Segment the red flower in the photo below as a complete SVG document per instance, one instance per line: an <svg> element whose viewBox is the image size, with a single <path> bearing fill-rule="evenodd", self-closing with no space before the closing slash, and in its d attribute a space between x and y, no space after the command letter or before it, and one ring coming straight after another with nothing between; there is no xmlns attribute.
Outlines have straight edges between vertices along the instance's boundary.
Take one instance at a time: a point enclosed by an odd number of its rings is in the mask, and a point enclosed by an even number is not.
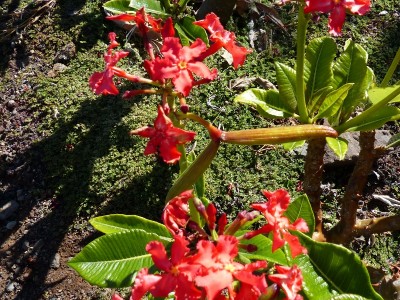
<svg viewBox="0 0 400 300"><path fill-rule="evenodd" d="M152 59L154 58L153 47L150 41L156 37L155 32L161 32L161 19L156 19L146 13L144 7L137 11L135 15L127 14L121 14L116 16L112 16L106 17L107 19L117 21L130 22L134 21L136 24L139 32L143 39L144 45L147 52L148 52Z"/></svg>
<svg viewBox="0 0 400 300"><path fill-rule="evenodd" d="M117 95L119 92L115 85L113 81L113 77L115 73L113 67L117 64L119 60L129 55L129 52L121 51L114 52L111 50L119 45L116 41L116 34L112 32L109 33L110 45L108 46L107 53L103 56L106 63L106 69L102 72L97 72L93 73L89 80L89 84L93 91L97 94L101 94L105 95L110 94Z"/></svg>
<svg viewBox="0 0 400 300"><path fill-rule="evenodd" d="M158 106L158 115L154 123L154 127L146 126L130 132L132 134L150 138L144 153L146 155L158 152L165 162L173 164L179 161L181 154L175 146L184 144L193 140L195 136L194 132L187 131L173 126L172 122L165 114L161 106Z"/></svg>
<svg viewBox="0 0 400 300"><path fill-rule="evenodd" d="M196 285L205 289L208 300L219 298L222 290L227 289L232 299L236 294L232 283L236 280L241 281L241 287L239 291L239 295L243 295L247 293L248 299L257 299L265 291L267 286L264 274L259 276L254 275L253 272L256 270L267 267L267 261L259 261L245 265L235 262L234 260L238 253L238 242L237 237L222 235L218 237L218 241L215 246L213 242L202 240L197 245L198 253L193 257L193 261L200 264L204 267L195 278Z"/></svg>
<svg viewBox="0 0 400 300"><path fill-rule="evenodd" d="M341 30L344 23L347 9L354 14L363 15L369 11L370 7L370 0L306 0L306 6L304 10L305 13L315 12L330 13L329 18L329 33L333 35L337 36L341 34Z"/></svg>
<svg viewBox="0 0 400 300"><path fill-rule="evenodd" d="M171 259L168 259L164 245L158 241L153 241L147 244L146 251L150 253L156 267L162 271L160 275L156 275L148 274L148 269L142 269L137 275L131 298L133 300L140 300L148 291L155 297L167 297L170 292L175 291L175 299L199 299L201 295L201 291L196 288L193 282L194 276L197 272L200 266L191 261L190 257L186 258L185 255L189 252L188 243L183 237L175 236L175 240L171 249Z"/></svg>
<svg viewBox="0 0 400 300"><path fill-rule="evenodd" d="M207 48L206 44L201 39L197 39L190 47L181 45L179 38L171 36L174 32L172 21L169 17L164 25L163 34L164 38L163 45L161 49L162 58L157 57L153 60L145 60L144 65L152 80L164 83L166 79L171 79L174 85L176 90L186 96L188 95L193 86L211 81L218 75L216 69L210 71L205 64L200 61L200 58ZM194 78L193 74L203 78L197 82Z"/></svg>
<svg viewBox="0 0 400 300"><path fill-rule="evenodd" d="M218 16L213 13L211 13L206 16L206 18L193 23L204 28L209 31L210 35L210 40L214 42L214 43L207 51L203 56L206 57L216 52L222 47L226 49L233 57L233 64L234 68L236 68L243 64L245 60L247 54L251 53L251 50L244 47L236 46L236 37L234 33L229 31L225 30L223 26L220 22Z"/></svg>
<svg viewBox="0 0 400 300"><path fill-rule="evenodd" d="M164 224L170 232L174 235L182 235L187 223L189 220L189 207L188 200L193 197L192 189L184 192L170 200L165 207L162 215L162 219Z"/></svg>
<svg viewBox="0 0 400 300"><path fill-rule="evenodd" d="M289 245L292 256L295 257L302 253L307 253L307 250L300 244L299 239L291 234L288 230L297 230L303 232L307 232L309 229L304 219L299 218L291 225L288 218L283 215L289 205L290 197L287 191L281 189L274 192L263 191L264 196L269 200L268 202L259 204L253 204L252 207L261 212L269 223L259 229L245 234L245 237L249 239L259 234L273 232L273 241L272 250L274 251L281 247L285 244L285 240Z"/></svg>
<svg viewBox="0 0 400 300"><path fill-rule="evenodd" d="M303 278L300 270L296 265L291 268L284 266L280 266L276 265L275 268L279 274L274 274L267 276L270 280L276 283L282 288L285 293L288 300L300 300L304 298L296 293L302 289L302 284Z"/></svg>

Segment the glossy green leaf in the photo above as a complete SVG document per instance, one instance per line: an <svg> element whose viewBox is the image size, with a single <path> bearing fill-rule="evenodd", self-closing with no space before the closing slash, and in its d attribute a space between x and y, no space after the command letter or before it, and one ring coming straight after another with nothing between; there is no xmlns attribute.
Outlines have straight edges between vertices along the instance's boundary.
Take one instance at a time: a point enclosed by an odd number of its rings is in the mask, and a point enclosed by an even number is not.
<svg viewBox="0 0 400 300"><path fill-rule="evenodd" d="M128 231L134 229L141 229L151 233L166 237L170 237L171 236L168 230L163 224L134 215L112 214L110 215L100 216L92 219L89 221L92 226L99 231L104 233L109 234L117 232Z"/></svg>
<svg viewBox="0 0 400 300"><path fill-rule="evenodd" d="M168 17L169 15L162 6L160 1L156 0L131 0L129 6L135 9L136 10L140 10L143 6L145 9L146 13L150 14L154 16L163 17Z"/></svg>
<svg viewBox="0 0 400 300"><path fill-rule="evenodd" d="M373 103L371 104L376 104L383 99L400 87L400 85L396 85L392 86L383 88L379 87L375 87L368 90L368 94L369 100ZM389 102L391 103L399 103L400 101L400 95L399 95L394 98L394 99Z"/></svg>
<svg viewBox="0 0 400 300"><path fill-rule="evenodd" d="M324 100L320 107L317 115L315 119L328 117L335 116L338 112L342 106L344 101L348 94L350 89L352 88L354 84L352 83L348 83L329 93Z"/></svg>
<svg viewBox="0 0 400 300"><path fill-rule="evenodd" d="M334 296L329 300L367 300L369 299L358 295L350 294L342 294L340 295Z"/></svg>
<svg viewBox="0 0 400 300"><path fill-rule="evenodd" d="M279 96L279 92L275 90L266 90L262 89L252 88L235 97L234 101L239 103L251 105L251 106L255 107L260 114L261 115L266 118L284 118L288 117L293 116L293 112L288 111L283 102L281 102Z"/></svg>
<svg viewBox="0 0 400 300"><path fill-rule="evenodd" d="M130 2L130 0L110 0L112 1L107 1L103 6L105 10L110 12L116 15L126 13L133 13L133 9L129 6Z"/></svg>
<svg viewBox="0 0 400 300"><path fill-rule="evenodd" d="M274 252L272 252L272 240L265 236L260 234L248 240L244 239L241 240L240 243L245 245L249 245L249 244L257 246L257 250L253 252L248 252L245 250L240 248L239 250L241 255L242 256L250 260L264 260L282 265L287 265L288 263L286 257L284 253L281 249L278 249ZM238 237L239 236L243 235L246 231L241 231L237 232Z"/></svg>
<svg viewBox="0 0 400 300"><path fill-rule="evenodd" d="M368 55L366 51L359 45L350 40L347 40L344 51L339 57L334 64L334 69L333 67L334 75L333 85L336 89L347 83L354 83L353 87L349 92L343 104L341 112L341 118L340 122L343 122L349 118L356 106L365 100L366 91L367 91L371 84L373 79L373 71L367 67L367 61Z"/></svg>
<svg viewBox="0 0 400 300"><path fill-rule="evenodd" d="M305 92L307 104L313 98L315 92L329 86L331 81L332 81L333 75L332 67L333 61L336 55L337 49L335 41L329 37L324 37L320 38L313 39L307 47L306 52L306 59L304 73L305 71L306 90Z"/></svg>
<svg viewBox="0 0 400 300"><path fill-rule="evenodd" d="M282 144L283 148L287 151L291 151L295 149L304 145L305 144L305 140L301 140L299 141L284 143Z"/></svg>
<svg viewBox="0 0 400 300"><path fill-rule="evenodd" d="M209 44L208 36L206 31L204 28L194 24L192 23L196 21L194 17L185 16L175 23L175 27L178 31L179 34L184 34L189 41L192 42L198 38L200 38L204 43Z"/></svg>
<svg viewBox="0 0 400 300"><path fill-rule="evenodd" d="M289 219L292 223L296 221L296 220L300 218L304 219L307 224L309 229L309 233L305 233L311 237L315 229L315 220L313 211L307 195L302 195L298 197L295 200L289 204L288 208L285 213L285 216L289 218Z"/></svg>
<svg viewBox="0 0 400 300"><path fill-rule="evenodd" d="M300 255L295 258L294 263L300 268L302 272L303 280L302 290L309 300L331 299L331 297L339 293L336 291L329 285L327 280L317 272L318 267L314 267L311 260L308 256L304 255Z"/></svg>
<svg viewBox="0 0 400 300"><path fill-rule="evenodd" d="M300 255L295 258L295 262L301 268L304 279L303 282L303 290L308 299L328 299L336 294L345 294L345 293L358 295L370 299L383 299L374 290L371 284L367 269L357 255L353 252L342 246L329 243L316 242L307 236L299 232L294 233L300 238L302 245L306 247L308 251L308 255Z"/></svg>
<svg viewBox="0 0 400 300"><path fill-rule="evenodd" d="M296 90L296 71L292 68L281 63L276 62L275 64L276 74L279 92L279 98L284 106L286 111L294 113L297 109Z"/></svg>
<svg viewBox="0 0 400 300"><path fill-rule="evenodd" d="M163 242L165 245L173 241L139 229L134 230L118 232L106 235L96 239L83 248L81 252L68 262L68 265L74 269L87 281L91 284L103 287L129 287L132 283L134 273L144 267L149 267L153 265L151 257L146 251L145 248L148 242L156 240Z"/></svg>
<svg viewBox="0 0 400 300"><path fill-rule="evenodd" d="M344 159L346 153L348 149L348 142L347 140L340 137L336 138L332 138L328 137L326 139L328 145L333 152L338 156L340 160Z"/></svg>
<svg viewBox="0 0 400 300"><path fill-rule="evenodd" d="M315 92L314 93L312 99L309 101L308 105L308 109L310 116L311 116L318 110L328 94L333 91L333 87L331 86L327 86Z"/></svg>
<svg viewBox="0 0 400 300"><path fill-rule="evenodd" d="M358 122L349 127L346 131L367 131L377 129L384 125L387 122L396 120L400 119L400 109L396 107L392 106L386 106L377 111L374 115L370 116L367 118L361 118L362 113L359 115Z"/></svg>

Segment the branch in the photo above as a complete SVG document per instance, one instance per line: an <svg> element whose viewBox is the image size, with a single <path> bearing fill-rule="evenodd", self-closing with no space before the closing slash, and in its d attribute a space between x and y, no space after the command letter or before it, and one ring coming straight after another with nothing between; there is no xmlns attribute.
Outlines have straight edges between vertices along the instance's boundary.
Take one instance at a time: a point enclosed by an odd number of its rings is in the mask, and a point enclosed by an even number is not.
<svg viewBox="0 0 400 300"><path fill-rule="evenodd" d="M360 220L357 221L353 231L353 236L370 235L374 233L381 233L389 231L395 231L400 230L400 215L396 215L392 216L386 216L384 217Z"/></svg>

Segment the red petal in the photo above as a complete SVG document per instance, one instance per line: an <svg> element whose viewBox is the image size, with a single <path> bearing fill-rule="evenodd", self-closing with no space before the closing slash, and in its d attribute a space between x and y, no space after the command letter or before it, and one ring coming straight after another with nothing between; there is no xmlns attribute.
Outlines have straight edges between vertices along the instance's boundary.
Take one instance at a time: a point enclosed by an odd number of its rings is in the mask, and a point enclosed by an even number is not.
<svg viewBox="0 0 400 300"><path fill-rule="evenodd" d="M225 288L231 285L233 281L233 277L231 273L225 270L220 270L214 271L210 269L207 275L203 276L197 276L195 280L196 285L202 287L206 290L207 298L209 299L213 299Z"/></svg>
<svg viewBox="0 0 400 300"><path fill-rule="evenodd" d="M341 30L343 25L345 21L346 13L345 8L342 6L336 6L331 12L330 16L329 17L329 29L330 27L329 33L335 36L337 36L341 34Z"/></svg>
<svg viewBox="0 0 400 300"><path fill-rule="evenodd" d="M164 246L161 242L157 241L150 241L146 246L146 251L151 254L152 259L157 267L158 268L166 272L169 272L172 266L171 262L168 259L166 251Z"/></svg>
<svg viewBox="0 0 400 300"><path fill-rule="evenodd" d="M158 283L161 278L161 276L148 274L148 269L143 269L138 272L138 273L135 279L134 288L133 286L132 294L130 299L133 300L141 300L144 295Z"/></svg>

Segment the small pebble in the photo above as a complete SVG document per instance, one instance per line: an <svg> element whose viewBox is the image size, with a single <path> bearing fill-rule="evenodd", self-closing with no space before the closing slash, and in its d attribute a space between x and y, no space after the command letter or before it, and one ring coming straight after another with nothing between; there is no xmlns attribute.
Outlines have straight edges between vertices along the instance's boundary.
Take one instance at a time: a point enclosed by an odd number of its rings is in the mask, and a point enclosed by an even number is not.
<svg viewBox="0 0 400 300"><path fill-rule="evenodd" d="M17 222L15 221L11 221L6 224L6 228L9 230L12 230L17 224Z"/></svg>
<svg viewBox="0 0 400 300"><path fill-rule="evenodd" d="M8 292L10 292L14 291L15 287L13 281L12 283L8 284L6 288L7 293Z"/></svg>

